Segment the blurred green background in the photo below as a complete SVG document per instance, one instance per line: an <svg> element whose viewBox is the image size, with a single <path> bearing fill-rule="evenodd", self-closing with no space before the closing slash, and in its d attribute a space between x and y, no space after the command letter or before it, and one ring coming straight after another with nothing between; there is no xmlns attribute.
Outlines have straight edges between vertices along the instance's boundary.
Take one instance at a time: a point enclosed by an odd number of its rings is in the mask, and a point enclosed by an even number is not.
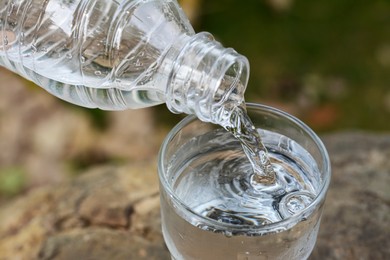
<svg viewBox="0 0 390 260"><path fill-rule="evenodd" d="M363 0L318 0L314 1L292 0L182 0L181 3L193 22L196 31L209 31L226 46L232 47L249 58L251 66L251 74L246 96L247 102L259 102L279 107L301 118L318 132L345 129L362 129L378 131L390 130L390 1L386 0L369 1Z"/></svg>

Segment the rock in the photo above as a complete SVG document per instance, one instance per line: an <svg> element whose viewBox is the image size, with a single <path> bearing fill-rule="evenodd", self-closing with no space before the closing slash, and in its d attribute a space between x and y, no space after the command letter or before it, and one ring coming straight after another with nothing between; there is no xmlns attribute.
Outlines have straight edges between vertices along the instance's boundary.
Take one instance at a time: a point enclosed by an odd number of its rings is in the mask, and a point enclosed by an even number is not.
<svg viewBox="0 0 390 260"><path fill-rule="evenodd" d="M140 162L121 167L99 167L88 172L73 181L54 187L40 188L0 209L0 259L68 259L93 259L168 259L169 255L162 239L159 215L159 201L156 162Z"/></svg>
<svg viewBox="0 0 390 260"><path fill-rule="evenodd" d="M327 136L324 140L331 157L332 165L332 179L329 192L327 197L316 247L310 259L312 260L321 259L372 259L381 260L390 259L390 159L390 135L355 133L348 132Z"/></svg>
<svg viewBox="0 0 390 260"><path fill-rule="evenodd" d="M171 259L162 239L159 212L158 180L155 160L151 161L140 161L121 166L103 166L92 169L73 180L58 185L37 188L0 208L0 260L17 259L164 259ZM331 156L333 176L325 207L317 243L310 260L325 259L390 259L389 243L390 203L389 185L390 181L390 135L382 135L350 132L329 135L323 138Z"/></svg>
<svg viewBox="0 0 390 260"><path fill-rule="evenodd" d="M48 238L43 245L37 258L44 260L55 259L61 260L76 259L116 259L120 260L135 259L168 259L168 256L163 247L163 244L159 242L151 242L122 230L113 230L93 227L88 229L77 229L55 235Z"/></svg>

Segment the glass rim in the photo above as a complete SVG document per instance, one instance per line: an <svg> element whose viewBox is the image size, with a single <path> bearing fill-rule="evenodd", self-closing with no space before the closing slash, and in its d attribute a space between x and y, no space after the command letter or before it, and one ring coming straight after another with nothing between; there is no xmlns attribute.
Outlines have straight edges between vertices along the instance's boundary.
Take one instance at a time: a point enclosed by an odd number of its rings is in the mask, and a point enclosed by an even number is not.
<svg viewBox="0 0 390 260"><path fill-rule="evenodd" d="M324 173L323 182L319 191L312 203L302 211L289 217L273 223L258 226L250 225L238 225L227 223L219 222L201 215L194 211L183 202L174 192L166 177L166 169L163 158L164 158L170 141L173 139L180 130L194 121L199 120L195 115L188 115L172 128L162 143L158 156L158 172L160 181L163 187L175 204L179 206L178 210L188 213L193 217L212 228L216 230L228 230L232 232L249 232L253 234L260 234L264 233L277 232L288 229L307 217L318 208L319 204L324 200L330 183L331 175L331 168L329 156L324 144L314 131L299 119L281 110L265 105L253 103L246 103L247 110L259 110L266 111L284 118L296 125L306 132L314 142L321 153L321 159L323 162L323 167L319 171Z"/></svg>

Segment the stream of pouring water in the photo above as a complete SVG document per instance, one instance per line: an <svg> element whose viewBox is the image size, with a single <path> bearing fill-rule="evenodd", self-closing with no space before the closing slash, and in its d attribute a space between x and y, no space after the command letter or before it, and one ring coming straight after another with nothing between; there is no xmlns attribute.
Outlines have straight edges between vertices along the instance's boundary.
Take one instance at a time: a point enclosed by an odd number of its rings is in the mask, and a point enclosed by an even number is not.
<svg viewBox="0 0 390 260"><path fill-rule="evenodd" d="M274 169L268 156L267 150L263 143L260 135L256 128L249 117L246 111L245 105L242 105L235 108L232 113L229 122L223 127L228 131L232 133L240 142L245 153L253 168L254 173L251 177L251 181L253 185L271 185L275 183L276 178Z"/></svg>

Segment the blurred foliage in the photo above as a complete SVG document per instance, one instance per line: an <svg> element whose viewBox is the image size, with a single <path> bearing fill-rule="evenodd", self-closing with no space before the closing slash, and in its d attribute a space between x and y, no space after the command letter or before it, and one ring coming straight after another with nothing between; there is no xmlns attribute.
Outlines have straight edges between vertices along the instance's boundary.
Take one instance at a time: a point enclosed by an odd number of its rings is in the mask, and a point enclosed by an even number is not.
<svg viewBox="0 0 390 260"><path fill-rule="evenodd" d="M10 197L19 194L23 189L25 185L26 179L26 175L24 170L19 167L10 167L8 168L0 169L0 197L4 196L5 197Z"/></svg>
<svg viewBox="0 0 390 260"><path fill-rule="evenodd" d="M212 1L202 1L196 21L196 31L209 31L226 46L232 47L247 57L251 64L251 74L245 100L274 104L288 104L294 107L293 111L317 131L356 128L374 130L390 130L390 89L388 85L390 81L390 1L384 0L371 1L359 0L319 0L315 1L273 0L214 0Z"/></svg>

